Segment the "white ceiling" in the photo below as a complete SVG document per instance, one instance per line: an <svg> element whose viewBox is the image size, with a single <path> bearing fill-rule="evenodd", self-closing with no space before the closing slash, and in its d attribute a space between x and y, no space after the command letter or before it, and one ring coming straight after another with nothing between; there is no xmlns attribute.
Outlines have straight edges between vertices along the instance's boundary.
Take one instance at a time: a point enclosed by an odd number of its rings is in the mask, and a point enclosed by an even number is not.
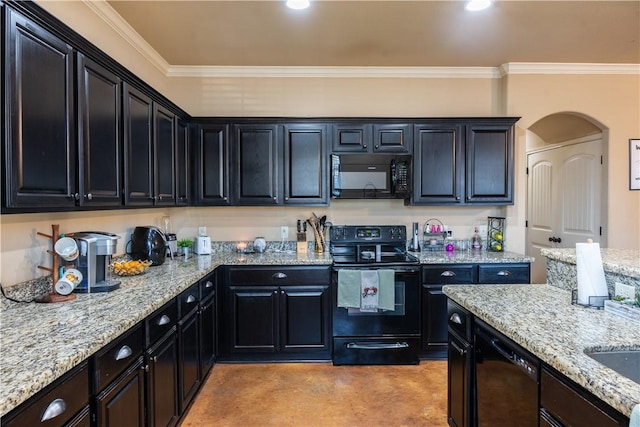
<svg viewBox="0 0 640 427"><path fill-rule="evenodd" d="M559 63L640 64L640 1L496 1L490 9L474 13L465 11L463 1L411 1L313 0L310 8L303 11L287 10L283 0L243 1L107 1L112 8L171 66L213 66L258 67L291 66L324 67L496 67L508 63Z"/></svg>

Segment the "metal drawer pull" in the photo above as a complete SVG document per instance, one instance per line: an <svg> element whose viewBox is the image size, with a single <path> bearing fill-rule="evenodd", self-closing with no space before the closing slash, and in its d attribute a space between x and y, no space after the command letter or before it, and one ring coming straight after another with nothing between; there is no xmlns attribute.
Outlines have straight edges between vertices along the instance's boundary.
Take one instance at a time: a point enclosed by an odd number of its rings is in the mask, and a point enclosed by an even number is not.
<svg viewBox="0 0 640 427"><path fill-rule="evenodd" d="M169 323L172 320L166 315L162 315L158 322L157 321L158 326L161 326Z"/></svg>
<svg viewBox="0 0 640 427"><path fill-rule="evenodd" d="M511 273L507 270L502 270L497 273L498 276L509 276Z"/></svg>
<svg viewBox="0 0 640 427"><path fill-rule="evenodd" d="M445 272L444 270L441 274L442 277L453 277L457 275L452 271L448 270L447 270Z"/></svg>
<svg viewBox="0 0 640 427"><path fill-rule="evenodd" d="M62 398L57 398L50 403L42 415L41 422L45 422L58 416L65 412L66 408L66 403Z"/></svg>
<svg viewBox="0 0 640 427"><path fill-rule="evenodd" d="M397 342L395 343L391 343L387 344L383 343L350 343L346 344L346 349L356 349L373 350L396 349L408 348L409 344L405 342Z"/></svg>
<svg viewBox="0 0 640 427"><path fill-rule="evenodd" d="M463 323L461 317L458 313L453 313L450 317L450 321L454 323L462 325Z"/></svg>
<svg viewBox="0 0 640 427"><path fill-rule="evenodd" d="M125 359L132 355L132 351L130 347L126 345L122 346L124 347L121 347L117 354L115 359L116 361L120 360Z"/></svg>
<svg viewBox="0 0 640 427"><path fill-rule="evenodd" d="M277 279L284 279L288 277L285 273L281 272L277 272L272 275L272 278Z"/></svg>
<svg viewBox="0 0 640 427"><path fill-rule="evenodd" d="M189 295L186 302L188 303L192 303L196 301L196 299L193 295Z"/></svg>
<svg viewBox="0 0 640 427"><path fill-rule="evenodd" d="M466 350L464 350L457 345L454 341L450 341L451 346L462 356L463 355L466 353Z"/></svg>
<svg viewBox="0 0 640 427"><path fill-rule="evenodd" d="M212 281L207 281L205 284L205 288L210 288L214 286Z"/></svg>

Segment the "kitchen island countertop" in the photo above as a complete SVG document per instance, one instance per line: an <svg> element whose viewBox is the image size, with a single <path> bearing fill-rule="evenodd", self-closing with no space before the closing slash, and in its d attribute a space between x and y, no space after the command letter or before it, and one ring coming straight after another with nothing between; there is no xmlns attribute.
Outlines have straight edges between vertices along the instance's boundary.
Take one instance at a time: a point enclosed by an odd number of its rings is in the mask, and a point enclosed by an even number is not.
<svg viewBox="0 0 640 427"><path fill-rule="evenodd" d="M442 288L447 296L536 356L542 361L589 391L603 401L629 417L634 406L640 404L640 385L597 362L584 353L585 349L614 350L640 349L640 329L636 323L605 311L570 304L571 292L548 285L455 285Z"/></svg>
<svg viewBox="0 0 640 427"><path fill-rule="evenodd" d="M294 252L268 251L264 253L243 254L227 251L217 251L210 255L193 255L186 261L181 258L170 260L159 266L150 267L144 275L119 278L122 283L120 289L108 293L86 294L77 294L77 299L68 302L48 304L16 303L0 298L0 319L3 329L0 339L2 358L0 365L0 416L4 415L125 332L220 265L332 265L331 254L311 252L299 255ZM531 262L531 258L507 252L497 253L482 251L461 253L425 252L417 254L422 264L442 263ZM13 298L22 299L19 292L10 292Z"/></svg>
<svg viewBox="0 0 640 427"><path fill-rule="evenodd" d="M610 272L633 278L640 279L640 250L621 249L613 248L601 248L601 254L604 270ZM576 264L576 252L575 248L541 248L541 255L553 260L561 261L570 264Z"/></svg>

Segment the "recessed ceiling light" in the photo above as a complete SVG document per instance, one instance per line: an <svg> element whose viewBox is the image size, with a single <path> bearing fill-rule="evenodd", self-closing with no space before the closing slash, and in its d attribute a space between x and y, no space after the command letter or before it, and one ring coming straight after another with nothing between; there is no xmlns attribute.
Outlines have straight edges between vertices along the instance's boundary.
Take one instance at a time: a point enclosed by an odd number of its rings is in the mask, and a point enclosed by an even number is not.
<svg viewBox="0 0 640 427"><path fill-rule="evenodd" d="M479 11L487 8L492 4L491 0L471 0L466 4L465 9L469 11Z"/></svg>
<svg viewBox="0 0 640 427"><path fill-rule="evenodd" d="M298 10L303 9L305 9L310 6L310 4L309 0L287 0L286 4L289 8Z"/></svg>

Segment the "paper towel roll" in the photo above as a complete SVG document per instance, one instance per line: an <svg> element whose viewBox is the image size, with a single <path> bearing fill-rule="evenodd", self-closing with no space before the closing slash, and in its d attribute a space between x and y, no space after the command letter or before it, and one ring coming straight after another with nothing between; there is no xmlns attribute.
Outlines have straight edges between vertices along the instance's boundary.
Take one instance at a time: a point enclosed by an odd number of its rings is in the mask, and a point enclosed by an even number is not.
<svg viewBox="0 0 640 427"><path fill-rule="evenodd" d="M596 296L607 296L608 292L603 267L599 243L576 243L577 271L577 283L578 303L584 305L589 305L589 297Z"/></svg>

